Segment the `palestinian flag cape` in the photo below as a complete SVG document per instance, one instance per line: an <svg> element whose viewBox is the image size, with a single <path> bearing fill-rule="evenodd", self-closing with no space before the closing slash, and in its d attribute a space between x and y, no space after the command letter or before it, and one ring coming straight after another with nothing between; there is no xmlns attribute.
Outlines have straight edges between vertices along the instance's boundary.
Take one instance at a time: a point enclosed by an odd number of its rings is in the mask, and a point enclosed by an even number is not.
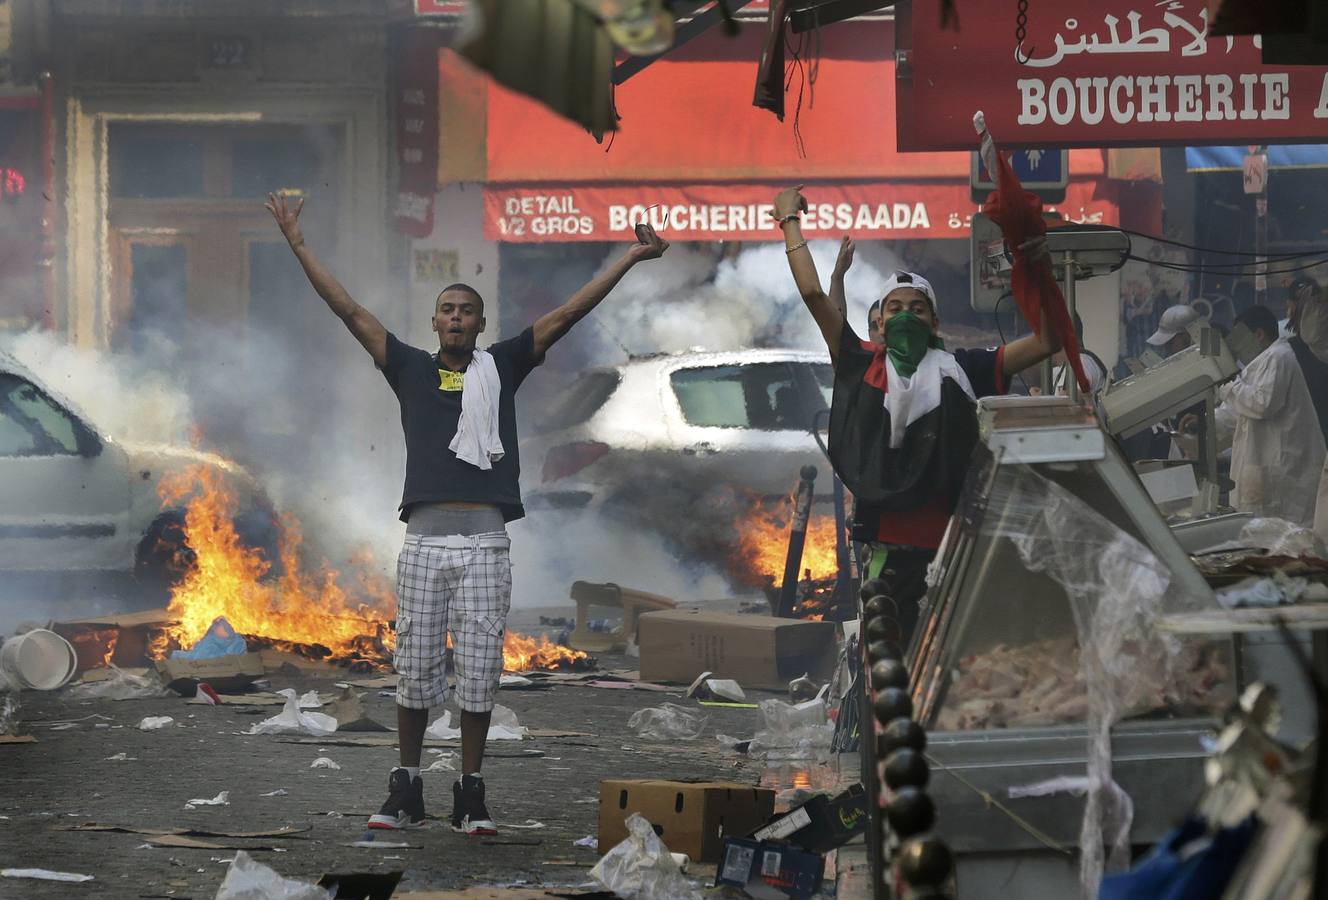
<svg viewBox="0 0 1328 900"><path fill-rule="evenodd" d="M887 512L907 512L944 497L951 507L959 495L978 439L975 393L968 378L951 353L931 348L910 380L899 376L883 347L860 340L846 322L836 365L828 448L834 470L859 503Z"/></svg>

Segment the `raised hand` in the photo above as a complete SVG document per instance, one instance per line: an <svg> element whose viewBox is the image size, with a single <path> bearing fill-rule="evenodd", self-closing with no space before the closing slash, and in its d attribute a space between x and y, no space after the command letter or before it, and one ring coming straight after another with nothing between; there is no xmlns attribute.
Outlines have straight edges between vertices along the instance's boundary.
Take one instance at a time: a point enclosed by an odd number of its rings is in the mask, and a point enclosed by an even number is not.
<svg viewBox="0 0 1328 900"><path fill-rule="evenodd" d="M841 277L847 273L853 262L855 250L855 243L850 236L845 235L842 239L838 254L833 271L833 275Z"/></svg>
<svg viewBox="0 0 1328 900"><path fill-rule="evenodd" d="M639 241L629 249L629 253L635 261L658 259L669 249L669 242L659 237L651 225L642 223L638 228L640 234L644 236L645 240Z"/></svg>
<svg viewBox="0 0 1328 900"><path fill-rule="evenodd" d="M799 185L782 190L776 197L774 203L774 213L777 220L799 212L805 212L808 208L807 202L801 193L803 185Z"/></svg>
<svg viewBox="0 0 1328 900"><path fill-rule="evenodd" d="M302 196L292 210L288 205L286 195L282 193L269 193L265 207L273 216L283 235L293 249L299 247L304 241L299 221L299 216L305 203Z"/></svg>

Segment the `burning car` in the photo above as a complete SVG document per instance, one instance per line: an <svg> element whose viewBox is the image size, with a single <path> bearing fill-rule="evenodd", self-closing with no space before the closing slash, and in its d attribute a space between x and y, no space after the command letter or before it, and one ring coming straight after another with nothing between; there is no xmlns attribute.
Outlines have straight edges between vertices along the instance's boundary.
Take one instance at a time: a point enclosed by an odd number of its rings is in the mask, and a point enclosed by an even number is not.
<svg viewBox="0 0 1328 900"><path fill-rule="evenodd" d="M91 419L49 388L41 379L11 356L0 352L0 567L9 583L21 582L27 587L50 581L65 589L70 575L101 590L113 590L131 577L141 586L161 589L176 581L189 562L189 549L184 540L184 508L163 504L158 490L163 478L199 466L215 474L238 498L235 527L251 547L274 548L276 531L272 506L257 481L244 468L219 456L176 445L145 445L121 442L99 431Z"/></svg>
<svg viewBox="0 0 1328 900"><path fill-rule="evenodd" d="M575 510L604 515L659 534L683 551L713 556L746 583L755 584L782 572L792 493L803 465L817 467L816 495L820 504L809 537L809 553L833 559L835 528L828 507L832 485L831 470L812 433L818 414L829 406L834 376L826 354L793 350L755 349L732 352L693 352L636 357L622 365L587 370L564 389L535 428L524 452L536 465L538 483L526 485L523 495L530 510ZM743 571L732 571L735 558Z"/></svg>

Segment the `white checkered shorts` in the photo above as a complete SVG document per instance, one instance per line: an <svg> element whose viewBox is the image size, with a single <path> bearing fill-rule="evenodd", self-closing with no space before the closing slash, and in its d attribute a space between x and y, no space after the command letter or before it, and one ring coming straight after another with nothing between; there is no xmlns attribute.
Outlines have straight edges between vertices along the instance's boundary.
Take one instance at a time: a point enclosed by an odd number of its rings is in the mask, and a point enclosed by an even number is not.
<svg viewBox="0 0 1328 900"><path fill-rule="evenodd" d="M399 679L396 702L405 708L424 709L441 706L448 700L450 690L445 674L445 633L452 633L457 700L463 711L484 713L493 709L502 669L502 648L511 598L511 568L508 536L502 532L470 536L433 536L407 535L398 560L397 583L397 642L394 663Z"/></svg>

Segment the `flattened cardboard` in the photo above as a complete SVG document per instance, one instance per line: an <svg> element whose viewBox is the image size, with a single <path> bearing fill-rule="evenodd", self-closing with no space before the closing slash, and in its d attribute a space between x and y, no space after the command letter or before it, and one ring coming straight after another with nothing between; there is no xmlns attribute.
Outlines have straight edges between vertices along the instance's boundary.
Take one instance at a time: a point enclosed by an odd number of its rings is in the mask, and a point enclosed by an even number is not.
<svg viewBox="0 0 1328 900"><path fill-rule="evenodd" d="M601 852L606 852L627 837L626 819L633 813L639 813L649 820L671 852L687 854L692 860L700 862L719 862L725 837L746 835L767 822L773 813L775 791L741 784L720 782L686 782L655 780L610 780L601 782L598 841Z"/></svg>
<svg viewBox="0 0 1328 900"><path fill-rule="evenodd" d="M716 884L739 888L752 897L765 900L782 896L802 900L819 894L825 870L825 858L789 844L740 838L731 838L725 841L723 857L715 879Z"/></svg>
<svg viewBox="0 0 1328 900"><path fill-rule="evenodd" d="M689 684L703 672L710 671L714 677L735 679L744 687L785 691L789 681L806 673L815 678L826 678L833 672L837 651L835 623L750 615L720 613L689 609L643 613L639 625L640 676L643 681Z"/></svg>
<svg viewBox="0 0 1328 900"><path fill-rule="evenodd" d="M203 660L177 659L158 660L155 665L165 685L183 696L194 697L199 682L207 682L220 693L242 692L265 674L262 660L258 653L244 653Z"/></svg>

